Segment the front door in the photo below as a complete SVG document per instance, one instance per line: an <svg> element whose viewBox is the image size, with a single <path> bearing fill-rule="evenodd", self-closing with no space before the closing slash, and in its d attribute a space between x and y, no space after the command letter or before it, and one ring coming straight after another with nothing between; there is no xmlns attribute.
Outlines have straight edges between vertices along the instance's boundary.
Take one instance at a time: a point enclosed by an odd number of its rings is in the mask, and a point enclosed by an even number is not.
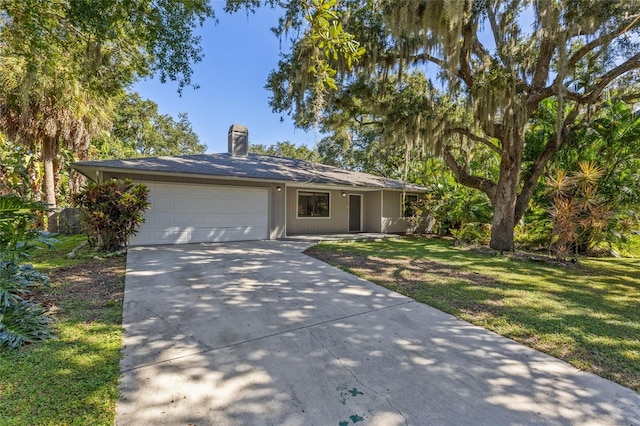
<svg viewBox="0 0 640 426"><path fill-rule="evenodd" d="M361 206L362 202L362 195L350 194L349 197L349 232L362 232L362 220L361 216L362 210Z"/></svg>

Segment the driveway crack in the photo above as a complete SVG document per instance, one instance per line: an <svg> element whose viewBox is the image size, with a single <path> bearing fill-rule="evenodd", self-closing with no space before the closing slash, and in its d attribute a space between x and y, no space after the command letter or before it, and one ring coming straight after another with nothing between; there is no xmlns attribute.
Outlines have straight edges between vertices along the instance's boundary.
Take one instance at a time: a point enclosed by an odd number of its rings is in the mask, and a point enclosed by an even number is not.
<svg viewBox="0 0 640 426"><path fill-rule="evenodd" d="M329 349L319 338L313 331L311 328L308 328L308 332L317 343L340 364L341 368L348 372L360 386L385 399L390 407L400 415L404 420L405 425L408 426L408 420L404 414L394 405L388 396L379 392L374 388L362 382L354 372L346 365L342 361L340 357Z"/></svg>

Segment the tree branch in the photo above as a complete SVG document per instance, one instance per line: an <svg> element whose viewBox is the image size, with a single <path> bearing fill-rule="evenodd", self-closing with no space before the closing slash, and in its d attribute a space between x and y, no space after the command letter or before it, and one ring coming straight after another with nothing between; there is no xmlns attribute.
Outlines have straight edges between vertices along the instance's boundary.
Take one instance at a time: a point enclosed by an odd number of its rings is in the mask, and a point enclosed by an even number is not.
<svg viewBox="0 0 640 426"><path fill-rule="evenodd" d="M571 56L567 62L567 69L572 69L585 55L599 46L607 45L614 39L629 30L629 20L625 20L622 24L617 27L613 32L604 36L594 39L580 48ZM639 15L636 15L630 19L632 23L638 19Z"/></svg>
<svg viewBox="0 0 640 426"><path fill-rule="evenodd" d="M486 146L490 149L496 153L502 158L507 154L488 139L479 136L472 132L468 129L464 128L452 128L448 130L448 133L455 134L459 134L463 135L472 140Z"/></svg>
<svg viewBox="0 0 640 426"><path fill-rule="evenodd" d="M602 92L614 79L631 70L640 68L640 52L630 58L626 61L603 75L600 79L597 85L583 96L583 103L592 103L599 97Z"/></svg>
<svg viewBox="0 0 640 426"><path fill-rule="evenodd" d="M360 126L373 125L378 125L383 124L383 121L371 120L373 121L364 121L360 118L356 117L354 117L354 121L356 121Z"/></svg>
<svg viewBox="0 0 640 426"><path fill-rule="evenodd" d="M503 56L503 50L505 42L501 36L495 14L494 10L491 6L487 8L487 13L496 46L496 51L505 66L510 69L511 68L511 64L509 59Z"/></svg>
<svg viewBox="0 0 640 426"><path fill-rule="evenodd" d="M576 107L568 114L563 123L560 137L555 133L549 137L542 152L536 158L524 175L525 177L521 191L517 198L515 212L515 222L519 221L528 207L529 202L532 196L537 183L548 162L555 153L563 146L567 139L568 134L573 130L573 124L579 113L579 109Z"/></svg>
<svg viewBox="0 0 640 426"><path fill-rule="evenodd" d="M492 60L491 56L489 52L481 42L477 39L478 38L474 39L473 48L474 52L481 60L483 64L484 68L489 69L491 65Z"/></svg>
<svg viewBox="0 0 640 426"><path fill-rule="evenodd" d="M466 169L457 162L454 157L449 148L445 147L443 151L443 158L445 162L454 174L456 181L463 185L484 191L492 202L494 201L496 190L496 184L493 182L485 178L469 174Z"/></svg>
<svg viewBox="0 0 640 426"><path fill-rule="evenodd" d="M542 88L548 77L549 65L546 55L552 55L553 49L547 50L550 46L546 45L545 41L550 43L551 39L545 36L541 44L541 52L534 75L531 94L527 100L527 112L532 112L543 99L557 94L556 86L565 78L567 74L558 74L550 86ZM608 45L612 40L628 31L631 26L639 19L640 15L635 15L628 18L609 34L597 38L587 43L574 52L568 60L566 69L571 70L575 68L576 64L594 49ZM603 76L599 84L594 87L593 92L589 92L585 95L569 91L565 94L566 98L581 103L593 103L611 81L620 75L632 69L640 67L640 64L632 65L634 58L638 61L638 54L623 64L615 68ZM585 35L581 33L567 34L567 38Z"/></svg>
<svg viewBox="0 0 640 426"><path fill-rule="evenodd" d="M550 63L555 49L555 44L544 27L543 29L544 33L540 46L540 53L535 68L535 70L531 86L531 92L535 93L541 90L545 85L549 76Z"/></svg>
<svg viewBox="0 0 640 426"><path fill-rule="evenodd" d="M411 61L415 64L421 61L431 62L443 68L446 68L444 60L431 55L426 53L421 53L419 54L411 55L405 58L408 62ZM393 58L393 60L400 59L397 57ZM385 59L389 59L388 55Z"/></svg>
<svg viewBox="0 0 640 426"><path fill-rule="evenodd" d="M463 80L468 87L472 87L474 80L470 65L470 57L474 38L475 40L475 32L470 21L463 26L462 33L462 47L460 50L460 68L457 75Z"/></svg>
<svg viewBox="0 0 640 426"><path fill-rule="evenodd" d="M629 93L627 94L621 95L613 98L612 101L616 101L617 100L622 101L628 103L632 103L640 101L640 93Z"/></svg>

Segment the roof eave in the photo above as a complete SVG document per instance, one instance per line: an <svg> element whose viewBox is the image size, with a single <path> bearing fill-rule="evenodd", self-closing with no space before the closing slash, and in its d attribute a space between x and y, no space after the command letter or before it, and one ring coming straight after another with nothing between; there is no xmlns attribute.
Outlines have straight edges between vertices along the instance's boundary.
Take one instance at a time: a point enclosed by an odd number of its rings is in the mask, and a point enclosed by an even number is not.
<svg viewBox="0 0 640 426"><path fill-rule="evenodd" d="M138 175L159 176L168 176L203 179L208 180L230 180L242 182L257 182L277 184L288 186L324 188L332 188L338 190L356 190L367 191L384 190L402 192L410 191L413 192L426 192L427 188L421 189L417 189L413 187L397 188L386 186L378 186L348 185L336 183L324 183L277 179L244 177L198 173L171 172L126 168L90 165L79 163L72 163L71 167L79 172L94 182L98 182L102 173L106 172L123 173L130 173Z"/></svg>

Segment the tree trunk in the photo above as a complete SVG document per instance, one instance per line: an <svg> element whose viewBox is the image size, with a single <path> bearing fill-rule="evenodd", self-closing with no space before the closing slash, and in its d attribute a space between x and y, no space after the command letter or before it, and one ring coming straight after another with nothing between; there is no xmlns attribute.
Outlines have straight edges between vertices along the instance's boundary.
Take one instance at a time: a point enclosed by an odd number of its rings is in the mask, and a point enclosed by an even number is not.
<svg viewBox="0 0 640 426"><path fill-rule="evenodd" d="M500 171L500 175L497 183L495 195L492 200L493 210L493 215L490 247L501 252L514 250L514 230L516 222L516 208L520 183L522 149L524 145L523 137L519 137L523 132L512 131L511 140L507 141L504 145L507 154L501 160Z"/></svg>
<svg viewBox="0 0 640 426"><path fill-rule="evenodd" d="M42 143L42 156L44 168L44 177L43 181L44 191L44 202L47 206L49 210L47 213L47 231L54 233L58 232L57 214L56 209L57 206L56 201L55 179L54 172L55 146L55 141L53 138L45 137Z"/></svg>
<svg viewBox="0 0 640 426"><path fill-rule="evenodd" d="M490 247L501 252L512 251L514 247L515 210L506 197L502 202L497 203L493 205L494 211L492 225ZM495 197L498 198L504 198L502 197Z"/></svg>

